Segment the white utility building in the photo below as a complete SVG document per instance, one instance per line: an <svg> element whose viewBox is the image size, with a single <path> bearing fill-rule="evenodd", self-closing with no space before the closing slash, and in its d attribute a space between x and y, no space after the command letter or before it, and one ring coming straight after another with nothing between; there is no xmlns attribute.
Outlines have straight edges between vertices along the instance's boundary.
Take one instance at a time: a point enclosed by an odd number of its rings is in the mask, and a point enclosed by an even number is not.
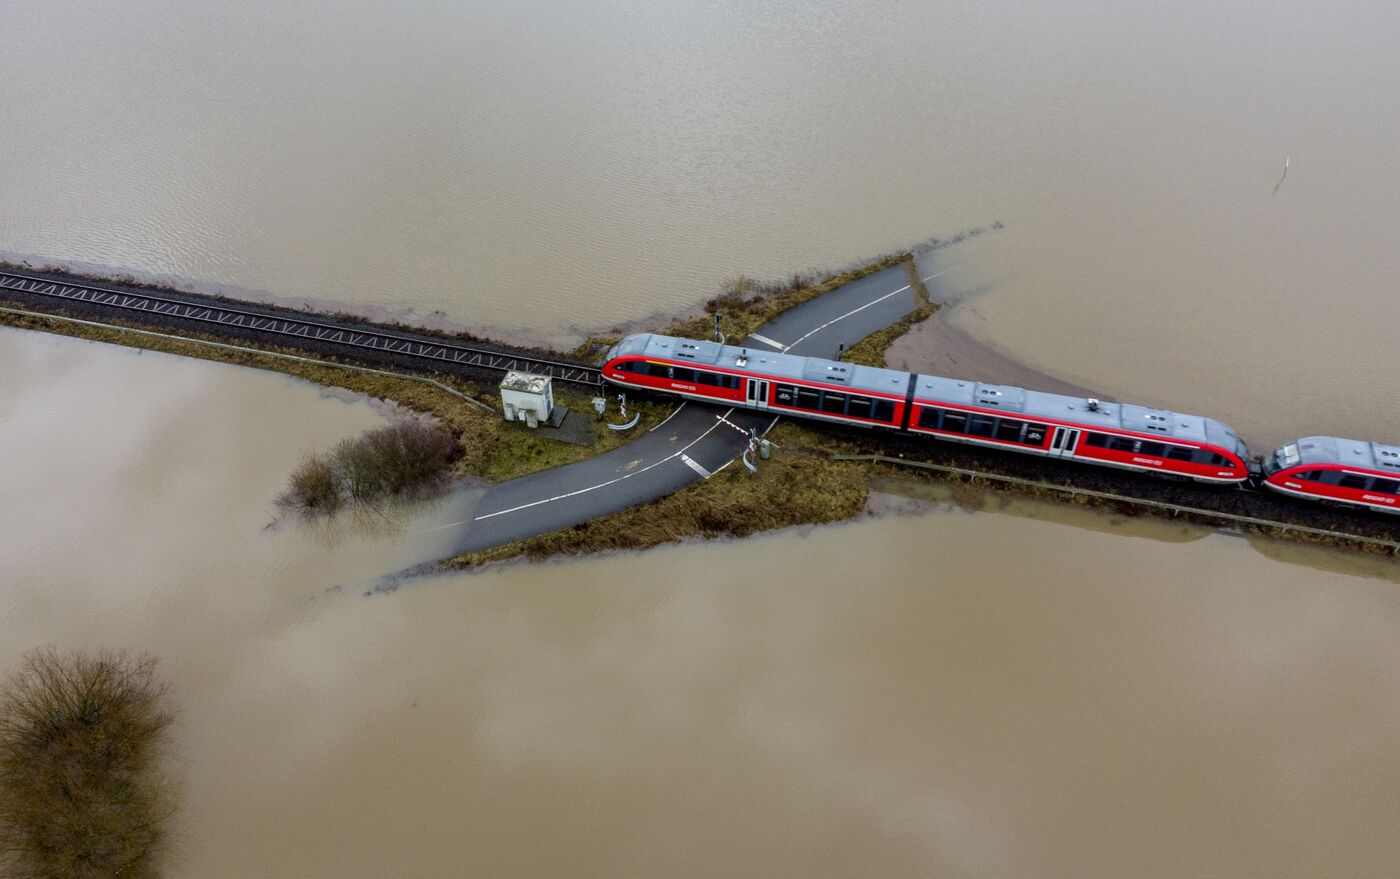
<svg viewBox="0 0 1400 879"><path fill-rule="evenodd" d="M549 423L554 407L551 377L515 371L509 371L500 385L505 420L524 421L531 428L535 428L541 423Z"/></svg>

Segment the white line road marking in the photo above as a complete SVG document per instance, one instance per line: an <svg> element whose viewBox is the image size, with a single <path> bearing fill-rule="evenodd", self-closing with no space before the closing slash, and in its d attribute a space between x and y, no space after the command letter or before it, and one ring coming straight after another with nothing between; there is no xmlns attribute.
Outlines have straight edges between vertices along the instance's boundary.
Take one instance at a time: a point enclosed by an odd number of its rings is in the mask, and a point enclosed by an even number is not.
<svg viewBox="0 0 1400 879"><path fill-rule="evenodd" d="M649 430L648 433L659 429L683 409L688 401L684 399L680 406L676 407L664 420Z"/></svg>
<svg viewBox="0 0 1400 879"><path fill-rule="evenodd" d="M921 279L921 283L925 283L929 280L939 277L947 273L948 269L945 269L932 275L922 278Z"/></svg>
<svg viewBox="0 0 1400 879"><path fill-rule="evenodd" d="M821 331L835 323L900 293L910 290L910 284L871 301L831 320L812 330L781 350L785 353L809 337Z"/></svg>
<svg viewBox="0 0 1400 879"><path fill-rule="evenodd" d="M751 333L751 337L780 351L786 350L782 344L755 332L756 333Z"/></svg>
<svg viewBox="0 0 1400 879"><path fill-rule="evenodd" d="M680 459L693 470L705 479L709 479L713 474L687 455L682 454Z"/></svg>
<svg viewBox="0 0 1400 879"><path fill-rule="evenodd" d="M579 495L614 484L648 471L678 457L703 439L721 423L717 422L681 449L645 467L601 483L556 496L531 502L507 509L474 517L473 521L479 521ZM723 414L728 415L735 411L732 407Z"/></svg>

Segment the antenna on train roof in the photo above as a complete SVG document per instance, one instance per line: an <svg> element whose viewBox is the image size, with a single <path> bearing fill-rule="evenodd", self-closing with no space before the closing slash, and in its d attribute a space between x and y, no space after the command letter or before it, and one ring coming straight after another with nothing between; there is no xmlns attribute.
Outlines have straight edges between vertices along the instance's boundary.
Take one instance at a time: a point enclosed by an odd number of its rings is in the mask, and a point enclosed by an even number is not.
<svg viewBox="0 0 1400 879"><path fill-rule="evenodd" d="M1087 405L1090 412L1098 412L1099 410L1100 401L1095 398L1087 398Z"/></svg>

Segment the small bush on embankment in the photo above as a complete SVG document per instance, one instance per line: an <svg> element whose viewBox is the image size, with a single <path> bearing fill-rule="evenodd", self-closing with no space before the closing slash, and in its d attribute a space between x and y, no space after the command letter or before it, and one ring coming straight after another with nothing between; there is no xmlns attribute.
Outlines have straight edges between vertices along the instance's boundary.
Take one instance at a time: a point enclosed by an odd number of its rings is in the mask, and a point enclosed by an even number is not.
<svg viewBox="0 0 1400 879"><path fill-rule="evenodd" d="M165 825L173 811L173 794L159 767L172 716L165 707L166 689L155 677L155 660L121 653L61 654L52 648L32 652L0 693L0 875L23 877L155 877L167 832Z"/></svg>
<svg viewBox="0 0 1400 879"><path fill-rule="evenodd" d="M291 475L287 488L276 500L280 507L310 517L329 516L348 505L373 507L384 501L412 500L427 497L441 490L449 480L452 459L458 447L453 435L446 430L418 419L408 419L340 442L329 455L309 455Z"/></svg>

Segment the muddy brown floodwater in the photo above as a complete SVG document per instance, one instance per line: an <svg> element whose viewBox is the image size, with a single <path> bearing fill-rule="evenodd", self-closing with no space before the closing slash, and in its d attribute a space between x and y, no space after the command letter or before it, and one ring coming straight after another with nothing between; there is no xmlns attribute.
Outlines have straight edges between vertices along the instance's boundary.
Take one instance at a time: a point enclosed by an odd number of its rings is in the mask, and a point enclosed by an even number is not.
<svg viewBox="0 0 1400 879"><path fill-rule="evenodd" d="M933 498L924 512L759 539L435 579L367 597L381 576L449 551L468 493L348 540L270 524L271 498L298 457L381 421L379 411L276 376L0 330L0 670L31 646L119 646L157 653L176 688L186 798L173 876L722 875L1089 877L1383 876L1400 874L1399 595L1392 565L1196 530L1017 505L969 514ZM0 64L0 255L105 267L217 289L567 341L584 330L694 306L739 273L771 279L1002 221L1006 228L934 252L921 263L945 309L941 328L911 337L893 356L966 377L1060 387L1222 418L1260 451L1306 432L1400 440L1392 303L1400 265L1395 169L1400 165L1400 19L1391 5L1278 2L1142 4L794 3L435 0L344 5L325 0L217 2L6 3Z"/></svg>
<svg viewBox="0 0 1400 879"><path fill-rule="evenodd" d="M271 498L297 457L383 420L379 411L276 375L4 329L0 334L0 495L9 499L0 533L0 667L34 645L129 647L157 654L175 688L177 763L186 791L172 876L729 875L1241 876L1386 875L1400 862L1392 827L1400 817L1400 596L1392 563L1021 502L972 514L931 497L883 505L922 512L749 540L413 581L388 594L365 595L381 575L445 550L461 496L400 522L398 533L333 542L298 527L267 528Z"/></svg>

